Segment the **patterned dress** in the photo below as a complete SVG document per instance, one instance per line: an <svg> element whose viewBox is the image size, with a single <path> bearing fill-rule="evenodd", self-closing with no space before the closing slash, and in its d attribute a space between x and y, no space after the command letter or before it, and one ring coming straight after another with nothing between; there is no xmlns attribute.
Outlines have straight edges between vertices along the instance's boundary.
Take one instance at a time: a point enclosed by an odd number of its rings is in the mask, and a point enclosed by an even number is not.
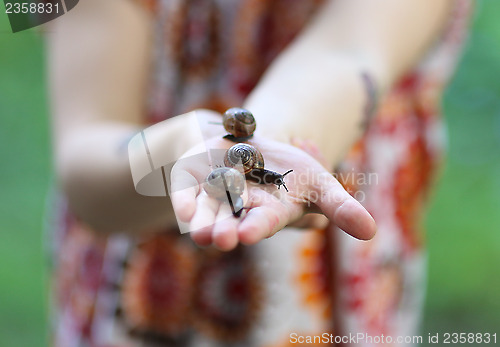
<svg viewBox="0 0 500 347"><path fill-rule="evenodd" d="M374 337L384 334L392 337L417 335L424 292L426 259L424 234L420 223L430 186L439 161L443 130L439 116L442 91L452 72L463 41L470 11L469 0L459 0L450 16L449 24L426 58L412 71L399 81L381 103L363 138L355 145L337 171L337 177L354 197L361 201L377 221L379 232L371 242L360 242L332 227L322 230L305 230L286 229L256 245L227 252L197 248L188 236L171 229L144 231L139 238L117 233L104 239L71 214L63 200L59 203L58 226L53 232L54 276L53 344L58 347L212 346L290 346L301 337L316 337L311 345L321 344L317 337L323 333L341 337L361 332ZM149 100L146 125L197 108L208 108L220 111L242 104L270 63L321 8L321 0L138 0L154 16L155 36ZM386 345L411 345L394 341ZM371 346L369 339L360 345Z"/></svg>

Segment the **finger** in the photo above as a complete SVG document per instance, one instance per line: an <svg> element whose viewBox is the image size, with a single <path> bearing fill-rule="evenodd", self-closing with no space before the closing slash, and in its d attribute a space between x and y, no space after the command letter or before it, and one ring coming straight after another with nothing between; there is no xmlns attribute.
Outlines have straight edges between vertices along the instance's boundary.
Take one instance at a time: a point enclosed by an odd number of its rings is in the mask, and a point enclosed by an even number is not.
<svg viewBox="0 0 500 347"><path fill-rule="evenodd" d="M190 223L191 237L199 246L206 246L212 244L212 233L220 203L216 200L211 198L204 192L199 194L196 203L196 210Z"/></svg>
<svg viewBox="0 0 500 347"><path fill-rule="evenodd" d="M212 232L210 228L204 228L190 233L191 238L198 246L202 247L206 247L211 245L212 243Z"/></svg>
<svg viewBox="0 0 500 347"><path fill-rule="evenodd" d="M301 205L293 203L287 204L283 201L259 188L252 187L249 192L250 201L248 206L252 207L242 221L238 228L238 235L240 242L249 245L254 244L263 239L271 236L286 226L290 222L299 218L302 213Z"/></svg>
<svg viewBox="0 0 500 347"><path fill-rule="evenodd" d="M192 218L196 209L196 198L200 190L199 182L195 177L188 172L183 170L172 171L172 181L170 194L173 207L176 214L182 222L189 222Z"/></svg>
<svg viewBox="0 0 500 347"><path fill-rule="evenodd" d="M329 173L318 174L318 179L312 190L315 194L315 198L313 202L321 209L323 213L341 229L354 237L363 240L369 240L376 234L376 225L374 220L367 210L345 190L339 182Z"/></svg>
<svg viewBox="0 0 500 347"><path fill-rule="evenodd" d="M237 228L239 223L240 223L241 219L233 216L231 208L228 204L222 204L219 209L216 222L213 229L213 245L219 249L224 251L228 251L233 249L237 246L238 242Z"/></svg>
<svg viewBox="0 0 500 347"><path fill-rule="evenodd" d="M247 245L251 245L273 235L286 226L288 218L288 211L285 209L278 209L267 206L259 206L251 209L248 213L238 229L238 235L240 242Z"/></svg>

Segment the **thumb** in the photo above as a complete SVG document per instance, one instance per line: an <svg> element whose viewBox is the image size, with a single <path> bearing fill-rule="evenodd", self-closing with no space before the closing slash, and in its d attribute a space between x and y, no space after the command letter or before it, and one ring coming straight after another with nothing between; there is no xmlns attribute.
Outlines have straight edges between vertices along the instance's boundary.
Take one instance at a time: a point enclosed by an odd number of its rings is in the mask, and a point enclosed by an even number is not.
<svg viewBox="0 0 500 347"><path fill-rule="evenodd" d="M345 190L339 182L327 171L318 175L316 180L311 188L317 198L314 202L321 210L324 215L337 226L344 231L354 237L361 240L369 240L375 235L377 227L373 218L367 210Z"/></svg>

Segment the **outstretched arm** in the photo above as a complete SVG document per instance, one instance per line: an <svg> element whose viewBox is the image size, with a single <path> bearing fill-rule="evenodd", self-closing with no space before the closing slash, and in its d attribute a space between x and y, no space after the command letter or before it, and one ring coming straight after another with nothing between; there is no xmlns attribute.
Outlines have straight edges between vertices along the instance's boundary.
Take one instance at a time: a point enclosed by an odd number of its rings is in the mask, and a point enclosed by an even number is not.
<svg viewBox="0 0 500 347"><path fill-rule="evenodd" d="M178 210L184 220L191 221L192 229L200 229L191 236L201 244L214 244L223 249L231 249L238 242L253 243L276 232L309 211L310 196L318 196L314 203L330 220L355 237L366 239L375 235L375 225L368 213L333 180L319 180L328 176L328 170L340 161L345 153L364 131L365 109L369 100L369 91L362 75L368 75L379 96L383 95L397 79L417 62L437 37L445 24L451 1L413 0L408 1L390 0L371 1L357 0L337 0L328 2L306 30L275 60L261 81L247 99L244 106L253 112L257 120L257 135L254 141L275 168L296 170L288 179L302 175L308 176L306 182L299 177L288 194L280 194L278 200L259 205L260 209L253 209L240 221L218 218L222 212L213 207L206 209L206 197L202 191L190 190L190 196L181 194L174 200L174 206L191 206ZM306 154L287 145L297 139L311 141L323 155L327 169L311 162ZM215 226L200 227L199 219L210 215ZM308 165L313 169L307 172L299 171ZM279 141L264 143L263 138ZM335 196L342 197L339 204Z"/></svg>
<svg viewBox="0 0 500 347"><path fill-rule="evenodd" d="M370 97L362 77L363 72L371 77L378 95L382 96L399 77L415 65L444 28L450 10L451 0L410 0L406 1L392 0L367 1L363 0L336 0L327 2L310 26L279 56L247 100L245 106L254 112L259 126L257 130L263 136L285 142L294 137L312 140L319 148L331 167L341 159L346 151L363 132L364 109Z"/></svg>
<svg viewBox="0 0 500 347"><path fill-rule="evenodd" d="M104 1L88 0L79 4L73 11L51 23L48 33L50 78L53 98L56 167L72 209L76 214L99 230L106 231L134 230L148 226L175 222L167 199L142 197L134 191L125 147L128 139L142 128L143 110L150 49L150 20L142 10L131 2L115 0ZM418 43L424 48L439 29L440 15L425 17L426 10L431 10L429 1L417 1L410 3L421 11L421 18L434 18L433 24L412 32L421 39L403 36L399 41L387 34L390 30L373 30L374 26L385 29L384 19L391 23L392 17L405 9L399 2L386 0L384 7L391 5L391 10L383 9L378 12L377 21L358 27L357 36L331 35L332 30L349 30L361 21L371 17L370 6L361 1L337 0L336 4L328 4L313 25L291 45L273 65L266 76L247 101L247 105L258 118L259 130L266 137L288 142L292 136L313 140L332 163L340 158L344 150L355 140L359 122L357 117L366 99L359 78L359 68L369 70L382 91L421 54ZM164 125L164 134L155 145L172 147L172 161L193 145L189 131L190 120L171 120ZM285 213L280 216L279 223L273 222L269 235L299 217L304 209L295 207L294 213ZM413 40L406 60L386 52L400 53L400 45L394 42L407 43ZM444 6L433 5L437 13L445 13ZM409 22L402 19L396 22L404 25L406 31ZM247 221L248 230L260 226ZM381 37L387 39L384 45L374 39ZM217 239L224 241L226 232L222 232ZM363 12L357 11L357 6L366 5ZM408 16L413 18L417 11L413 8ZM267 216L258 220L264 222L273 216ZM207 118L216 118L214 114L206 113ZM384 11L389 12L388 18L380 14ZM373 232L368 228L364 239ZM352 20L345 20L346 15L352 15ZM279 132L268 132L278 128ZM404 61L407 65L397 65ZM324 76L336 76L331 79Z"/></svg>

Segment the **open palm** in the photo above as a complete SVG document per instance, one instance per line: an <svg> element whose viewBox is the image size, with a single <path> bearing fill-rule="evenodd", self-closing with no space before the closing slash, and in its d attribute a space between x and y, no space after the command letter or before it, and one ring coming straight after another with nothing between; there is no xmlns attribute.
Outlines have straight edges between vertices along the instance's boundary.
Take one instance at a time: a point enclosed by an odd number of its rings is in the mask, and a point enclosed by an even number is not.
<svg viewBox="0 0 500 347"><path fill-rule="evenodd" d="M288 225L298 220L307 213L320 212L344 231L359 239L370 239L374 235L376 228L374 220L361 204L349 195L335 178L317 161L307 153L291 145L258 137L254 137L246 142L260 150L265 160L265 168L280 173L290 170L294 171L284 178L288 191L271 184L258 184L247 180L243 198L245 208L241 217L233 217L230 205L209 197L203 189L204 180L213 168L223 165L221 154L235 143L218 137L206 141L205 145L194 148L185 154L172 169L171 182L172 191L171 196L174 210L180 221L188 224L192 239L200 245L204 246L212 244L222 250L231 250L240 242L244 244L254 244L263 239L271 236ZM199 155L210 149L210 155Z"/></svg>

